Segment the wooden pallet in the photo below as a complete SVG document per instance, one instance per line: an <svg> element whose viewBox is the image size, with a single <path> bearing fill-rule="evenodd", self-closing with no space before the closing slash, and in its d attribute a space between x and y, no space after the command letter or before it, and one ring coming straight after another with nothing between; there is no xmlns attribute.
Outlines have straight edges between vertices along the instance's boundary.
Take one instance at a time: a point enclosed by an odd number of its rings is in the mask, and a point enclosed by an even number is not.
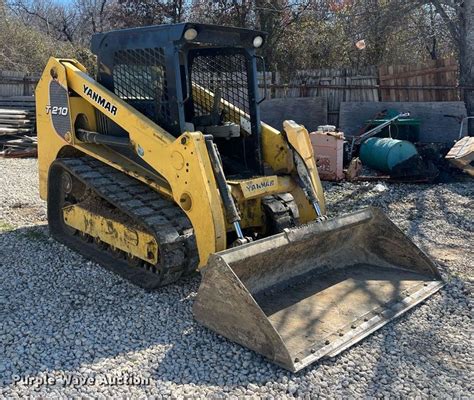
<svg viewBox="0 0 474 400"><path fill-rule="evenodd" d="M453 165L469 174L469 175L474 176L474 166L472 165L474 162L474 137L467 136L459 140L455 144L448 153L445 158Z"/></svg>

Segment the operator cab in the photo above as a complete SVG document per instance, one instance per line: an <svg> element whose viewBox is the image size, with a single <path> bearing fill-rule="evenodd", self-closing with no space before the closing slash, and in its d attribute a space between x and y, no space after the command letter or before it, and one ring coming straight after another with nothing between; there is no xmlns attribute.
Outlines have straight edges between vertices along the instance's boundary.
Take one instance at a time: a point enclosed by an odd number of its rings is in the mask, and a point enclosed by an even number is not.
<svg viewBox="0 0 474 400"><path fill-rule="evenodd" d="M98 56L98 82L176 137L187 131L199 131L213 136L221 155L226 173L230 176L249 176L263 173L263 167L260 137L260 121L258 105L261 100L258 96L256 49L262 46L266 35L262 32L238 28L202 24L182 23L120 30L94 35L92 41L92 52ZM122 136L128 134L101 113L98 117L100 133Z"/></svg>

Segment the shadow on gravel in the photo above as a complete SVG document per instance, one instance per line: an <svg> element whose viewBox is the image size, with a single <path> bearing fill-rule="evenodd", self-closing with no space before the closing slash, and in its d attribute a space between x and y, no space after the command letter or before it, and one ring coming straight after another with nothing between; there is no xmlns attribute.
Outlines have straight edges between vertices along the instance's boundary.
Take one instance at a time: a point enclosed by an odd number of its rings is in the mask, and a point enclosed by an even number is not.
<svg viewBox="0 0 474 400"><path fill-rule="evenodd" d="M474 225L472 219L474 215L472 211L474 207L474 191L471 191L470 196L465 194L469 193L466 191L459 193L459 191L453 190L453 192L461 195L466 197L466 202L463 207L459 207L457 213L450 210L449 203L445 196L441 192L436 192L435 195L437 201L440 209L443 211L444 220L449 224L465 230L470 232L474 232Z"/></svg>
<svg viewBox="0 0 474 400"><path fill-rule="evenodd" d="M377 359L376 367L372 371L372 376L367 385L367 396L375 396L381 392L396 393L402 397L424 394L426 396L457 397L455 393L463 391L462 386L455 387L461 380L469 381L469 372L459 355L464 354L467 358L470 350L466 348L467 338L465 343L453 334L466 329L466 324L471 318L471 310L469 304L469 292L464 281L456 277L449 277L445 286L430 300L431 306L421 305L419 309L413 309L393 323L383 328L380 332L383 336L383 341L378 348L372 349L372 353ZM439 377L449 377L457 384L450 384ZM454 318L460 324L457 328L452 326ZM448 321L450 326L445 326Z"/></svg>
<svg viewBox="0 0 474 400"><path fill-rule="evenodd" d="M423 228L429 221L445 223L447 232L450 226L466 232L473 232L472 215L470 211L474 207L473 192L466 187L465 183L455 183L447 185L419 184L404 184L386 183L388 189L382 192L376 192L372 190L376 182L369 185L359 184L350 189L344 188L344 195L328 205L328 210L331 215L344 213L370 205L381 208L386 214L391 204L404 204L409 195L414 204L400 210L409 222L405 232L413 239L423 240L425 246L432 246L445 245L443 235L433 238ZM453 194L464 197L466 201L464 205L458 208L458 212L452 212L452 204L449 204L449 197ZM329 196L338 192L337 184L331 185L332 192ZM443 193L442 188L448 188L448 193ZM442 216L436 216L436 211L440 211ZM428 194L430 189L435 189L432 191Z"/></svg>
<svg viewBox="0 0 474 400"><path fill-rule="evenodd" d="M156 347L156 351L148 355L158 363L167 349L180 339L181 332L193 324L190 310L191 302L186 299L199 283L196 278L185 281L182 286L171 285L158 292L147 292L124 281L49 238L46 225L25 228L1 230L0 236L0 377L6 379L7 385L12 375L31 376L47 371L75 371L82 366L115 357L122 357L126 363L129 354ZM0 385L5 384L1 378Z"/></svg>
<svg viewBox="0 0 474 400"><path fill-rule="evenodd" d="M135 373L149 373L156 381L205 385L226 385L230 387L239 385L262 384L292 375L249 350L230 342L197 324L193 319L191 309L200 280L197 276L154 292L147 292L124 281L49 238L47 226L37 226L0 232L0 363L2 367L0 385L8 385L12 375L31 376L50 371L77 373L83 367L109 372L130 368ZM367 384L374 393L381 388L396 384L394 378L400 368L413 368L421 373L430 374L433 367L450 373L460 368L454 364L449 364L440 359L447 344L441 318L444 313L463 312L468 305L466 300L459 301L458 297L463 295L463 283L455 279L431 300L439 303L430 324L421 326L407 321L417 309L379 331L384 337L377 366ZM315 364L294 376L317 372L322 366L334 364L338 359ZM409 338L404 332L405 342L400 339L397 328L402 320L413 333ZM382 355L392 352L401 356L396 362ZM451 292L450 285L460 290L456 298ZM425 357L425 363L419 363L419 353ZM354 371L348 370L345 374L351 376Z"/></svg>
<svg viewBox="0 0 474 400"><path fill-rule="evenodd" d="M242 385L274 379L279 375L288 375L285 371L270 364L254 353L222 338L197 324L193 319L191 308L200 280L198 275L153 292L146 292L92 263L50 238L46 225L14 229L10 227L0 232L0 360L0 387L11 384L13 376L29 377L57 371L68 374L112 373L126 368L137 374L149 374L157 380L181 383Z"/></svg>

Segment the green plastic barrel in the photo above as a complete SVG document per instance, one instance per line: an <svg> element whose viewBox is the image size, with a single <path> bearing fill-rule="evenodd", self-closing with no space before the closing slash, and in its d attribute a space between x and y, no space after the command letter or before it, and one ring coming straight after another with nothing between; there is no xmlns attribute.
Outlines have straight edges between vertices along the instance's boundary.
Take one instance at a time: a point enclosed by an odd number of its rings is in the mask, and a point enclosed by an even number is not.
<svg viewBox="0 0 474 400"><path fill-rule="evenodd" d="M414 156L418 154L415 146L411 142L389 138L380 138L374 137L368 139L362 143L360 150L360 158L363 164L375 169L386 172L391 172L396 166Z"/></svg>

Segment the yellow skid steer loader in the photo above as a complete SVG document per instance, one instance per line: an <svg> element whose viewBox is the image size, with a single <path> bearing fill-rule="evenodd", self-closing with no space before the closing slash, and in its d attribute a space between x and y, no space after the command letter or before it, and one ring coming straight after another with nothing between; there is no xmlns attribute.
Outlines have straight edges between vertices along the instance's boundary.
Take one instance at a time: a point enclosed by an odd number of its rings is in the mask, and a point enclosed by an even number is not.
<svg viewBox="0 0 474 400"><path fill-rule="evenodd" d="M50 58L36 91L39 156L40 194L47 202L50 232L56 239L142 287L151 289L177 281L181 277L200 269L203 278L193 309L197 321L230 339L256 351L285 368L295 372L322 357L339 353L437 291L443 284L434 263L380 212L372 208L333 219L326 218L325 202L307 130L293 121L285 121L282 127L273 128L260 121L257 64L263 61L255 53L265 42L264 32L201 24L186 23L114 31L93 36L92 49L99 61L95 80L77 60Z"/></svg>

